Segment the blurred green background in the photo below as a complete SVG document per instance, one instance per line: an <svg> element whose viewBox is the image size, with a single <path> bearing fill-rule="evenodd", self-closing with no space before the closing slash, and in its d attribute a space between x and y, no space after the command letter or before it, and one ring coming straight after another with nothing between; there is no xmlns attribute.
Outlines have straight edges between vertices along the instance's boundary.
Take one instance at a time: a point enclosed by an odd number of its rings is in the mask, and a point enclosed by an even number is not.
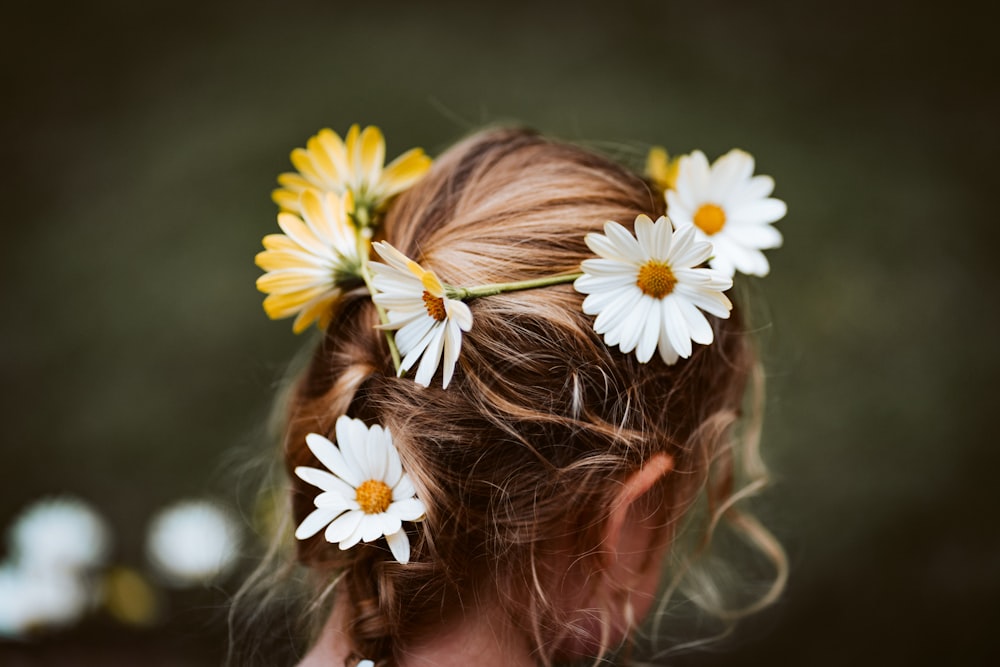
<svg viewBox="0 0 1000 667"><path fill-rule="evenodd" d="M269 195L292 150L325 125L342 132L353 122L377 124L386 132L390 157L418 144L434 154L481 125L512 122L610 152L640 155L653 142L679 153L702 147L712 159L734 146L751 151L789 205L783 249L770 252L772 274L751 289L767 317L759 333L770 376L765 451L777 477L775 487L756 506L789 550L793 572L784 599L710 651L678 656L671 664L888 665L999 664L1000 536L995 488L1000 459L995 433L998 318L994 189L998 148L997 55L991 22L957 3L929 7L903 2L739 2L411 3L114 1L12 7L0 30L5 231L0 359L5 389L0 411L4 442L0 462L0 530L29 502L51 493L72 493L92 503L115 527L115 561L142 569L144 531L153 512L182 496L210 495L249 510L253 484L243 462L269 450L265 424L285 365L309 340L263 317L253 261L263 235L276 229ZM97 614L76 628L26 644L0 644L0 663L16 665L219 664L225 644L224 605L238 582L230 580L218 589L169 597L160 623L129 629Z"/></svg>

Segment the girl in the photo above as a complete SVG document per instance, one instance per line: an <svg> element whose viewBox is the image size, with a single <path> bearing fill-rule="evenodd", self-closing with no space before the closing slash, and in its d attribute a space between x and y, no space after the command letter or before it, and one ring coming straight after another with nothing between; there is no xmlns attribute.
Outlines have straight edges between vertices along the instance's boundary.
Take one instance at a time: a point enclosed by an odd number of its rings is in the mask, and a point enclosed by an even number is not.
<svg viewBox="0 0 1000 667"><path fill-rule="evenodd" d="M665 568L673 589L691 569L720 520L732 525L772 560L779 575L754 608L773 601L783 585L785 564L779 544L734 502L762 486L766 473L755 453L759 405L752 402L747 427L734 431L757 364L742 315L725 294L733 270L775 243L764 238L775 215L738 216L739 195L775 203L737 159L710 167L699 152L681 160L677 174L648 181L604 157L521 130L487 130L452 147L431 166L420 151L411 151L383 170L381 134L352 128L345 141L326 130L292 155L299 173L283 175L276 195L284 234L268 237L257 262L269 272L260 281L271 317L297 316L297 331L318 320L324 337L291 394L284 439L299 562L313 575L319 633L300 665L350 667L370 659L377 665L534 665L605 656L628 641L652 608ZM745 189L698 205L696 189L700 178ZM723 232L764 239L744 254L726 254Z"/></svg>

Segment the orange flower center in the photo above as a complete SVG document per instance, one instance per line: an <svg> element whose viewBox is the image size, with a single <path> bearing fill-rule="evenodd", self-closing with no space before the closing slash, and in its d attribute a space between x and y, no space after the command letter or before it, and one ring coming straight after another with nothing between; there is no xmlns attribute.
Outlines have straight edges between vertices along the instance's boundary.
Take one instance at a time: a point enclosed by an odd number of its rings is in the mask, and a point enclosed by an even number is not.
<svg viewBox="0 0 1000 667"><path fill-rule="evenodd" d="M367 480L356 488L356 500L363 511L367 514L377 514L385 512L391 504L392 498L392 491L388 485L381 481L377 480Z"/></svg>
<svg viewBox="0 0 1000 667"><path fill-rule="evenodd" d="M666 296L672 292L676 284L677 280L668 264L655 260L650 260L640 267L636 283L643 293L658 299Z"/></svg>
<svg viewBox="0 0 1000 667"><path fill-rule="evenodd" d="M724 227L726 220L726 215L724 210L720 207L714 204L702 204L695 214L693 222L698 227L707 235L713 235L719 232Z"/></svg>
<svg viewBox="0 0 1000 667"><path fill-rule="evenodd" d="M422 295L426 310L429 316L439 322L445 320L446 316L446 311L443 297L438 297L431 294L425 290Z"/></svg>

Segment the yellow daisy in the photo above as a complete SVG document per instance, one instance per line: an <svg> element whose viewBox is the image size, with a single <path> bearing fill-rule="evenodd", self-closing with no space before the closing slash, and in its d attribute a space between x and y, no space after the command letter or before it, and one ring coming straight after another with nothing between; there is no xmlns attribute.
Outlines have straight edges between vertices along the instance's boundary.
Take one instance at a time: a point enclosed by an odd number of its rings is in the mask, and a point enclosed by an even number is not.
<svg viewBox="0 0 1000 667"><path fill-rule="evenodd" d="M334 303L340 295L344 285L360 278L359 236L349 217L354 205L349 192L342 198L333 193L321 194L313 190L305 190L299 200L299 214L284 212L278 214L278 223L284 233L267 235L263 240L265 250L257 254L254 262L266 272L256 281L257 289L268 294L263 303L265 311L271 319L280 319L296 315L292 331L300 334L315 320L322 329L328 325Z"/></svg>
<svg viewBox="0 0 1000 667"><path fill-rule="evenodd" d="M666 150L660 146L655 146L649 150L645 172L652 183L665 192L675 187L678 172L680 157L670 158Z"/></svg>
<svg viewBox="0 0 1000 667"><path fill-rule="evenodd" d="M370 217L381 210L387 201L419 180L431 166L432 160L419 148L410 149L385 167L385 142L381 129L372 125L361 130L356 123L349 130L343 140L331 129L324 129L308 140L305 148L297 148L291 152L291 160L297 171L282 174L277 178L281 187L273 192L273 200L285 211L299 213L300 194L306 191L332 192L342 196L348 191L352 194L360 224L364 226L370 223Z"/></svg>

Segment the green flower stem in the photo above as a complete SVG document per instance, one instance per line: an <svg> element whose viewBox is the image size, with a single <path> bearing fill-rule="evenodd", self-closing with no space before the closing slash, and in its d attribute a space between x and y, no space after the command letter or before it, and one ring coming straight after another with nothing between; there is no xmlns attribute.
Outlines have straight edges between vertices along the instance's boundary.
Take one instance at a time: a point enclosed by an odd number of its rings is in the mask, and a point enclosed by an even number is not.
<svg viewBox="0 0 1000 667"><path fill-rule="evenodd" d="M376 292L372 282L372 276L369 266L370 242L359 229L357 238L361 262L359 272L366 285L370 294L373 298ZM394 339L394 331L383 329L397 375L402 376L400 353ZM381 324L385 325L390 323L385 309L373 301Z"/></svg>
<svg viewBox="0 0 1000 667"><path fill-rule="evenodd" d="M489 284L466 288L447 286L447 296L452 299L467 300L485 296L490 296L502 293L526 290L572 282L583 275L582 272L558 275L523 281L505 283Z"/></svg>

